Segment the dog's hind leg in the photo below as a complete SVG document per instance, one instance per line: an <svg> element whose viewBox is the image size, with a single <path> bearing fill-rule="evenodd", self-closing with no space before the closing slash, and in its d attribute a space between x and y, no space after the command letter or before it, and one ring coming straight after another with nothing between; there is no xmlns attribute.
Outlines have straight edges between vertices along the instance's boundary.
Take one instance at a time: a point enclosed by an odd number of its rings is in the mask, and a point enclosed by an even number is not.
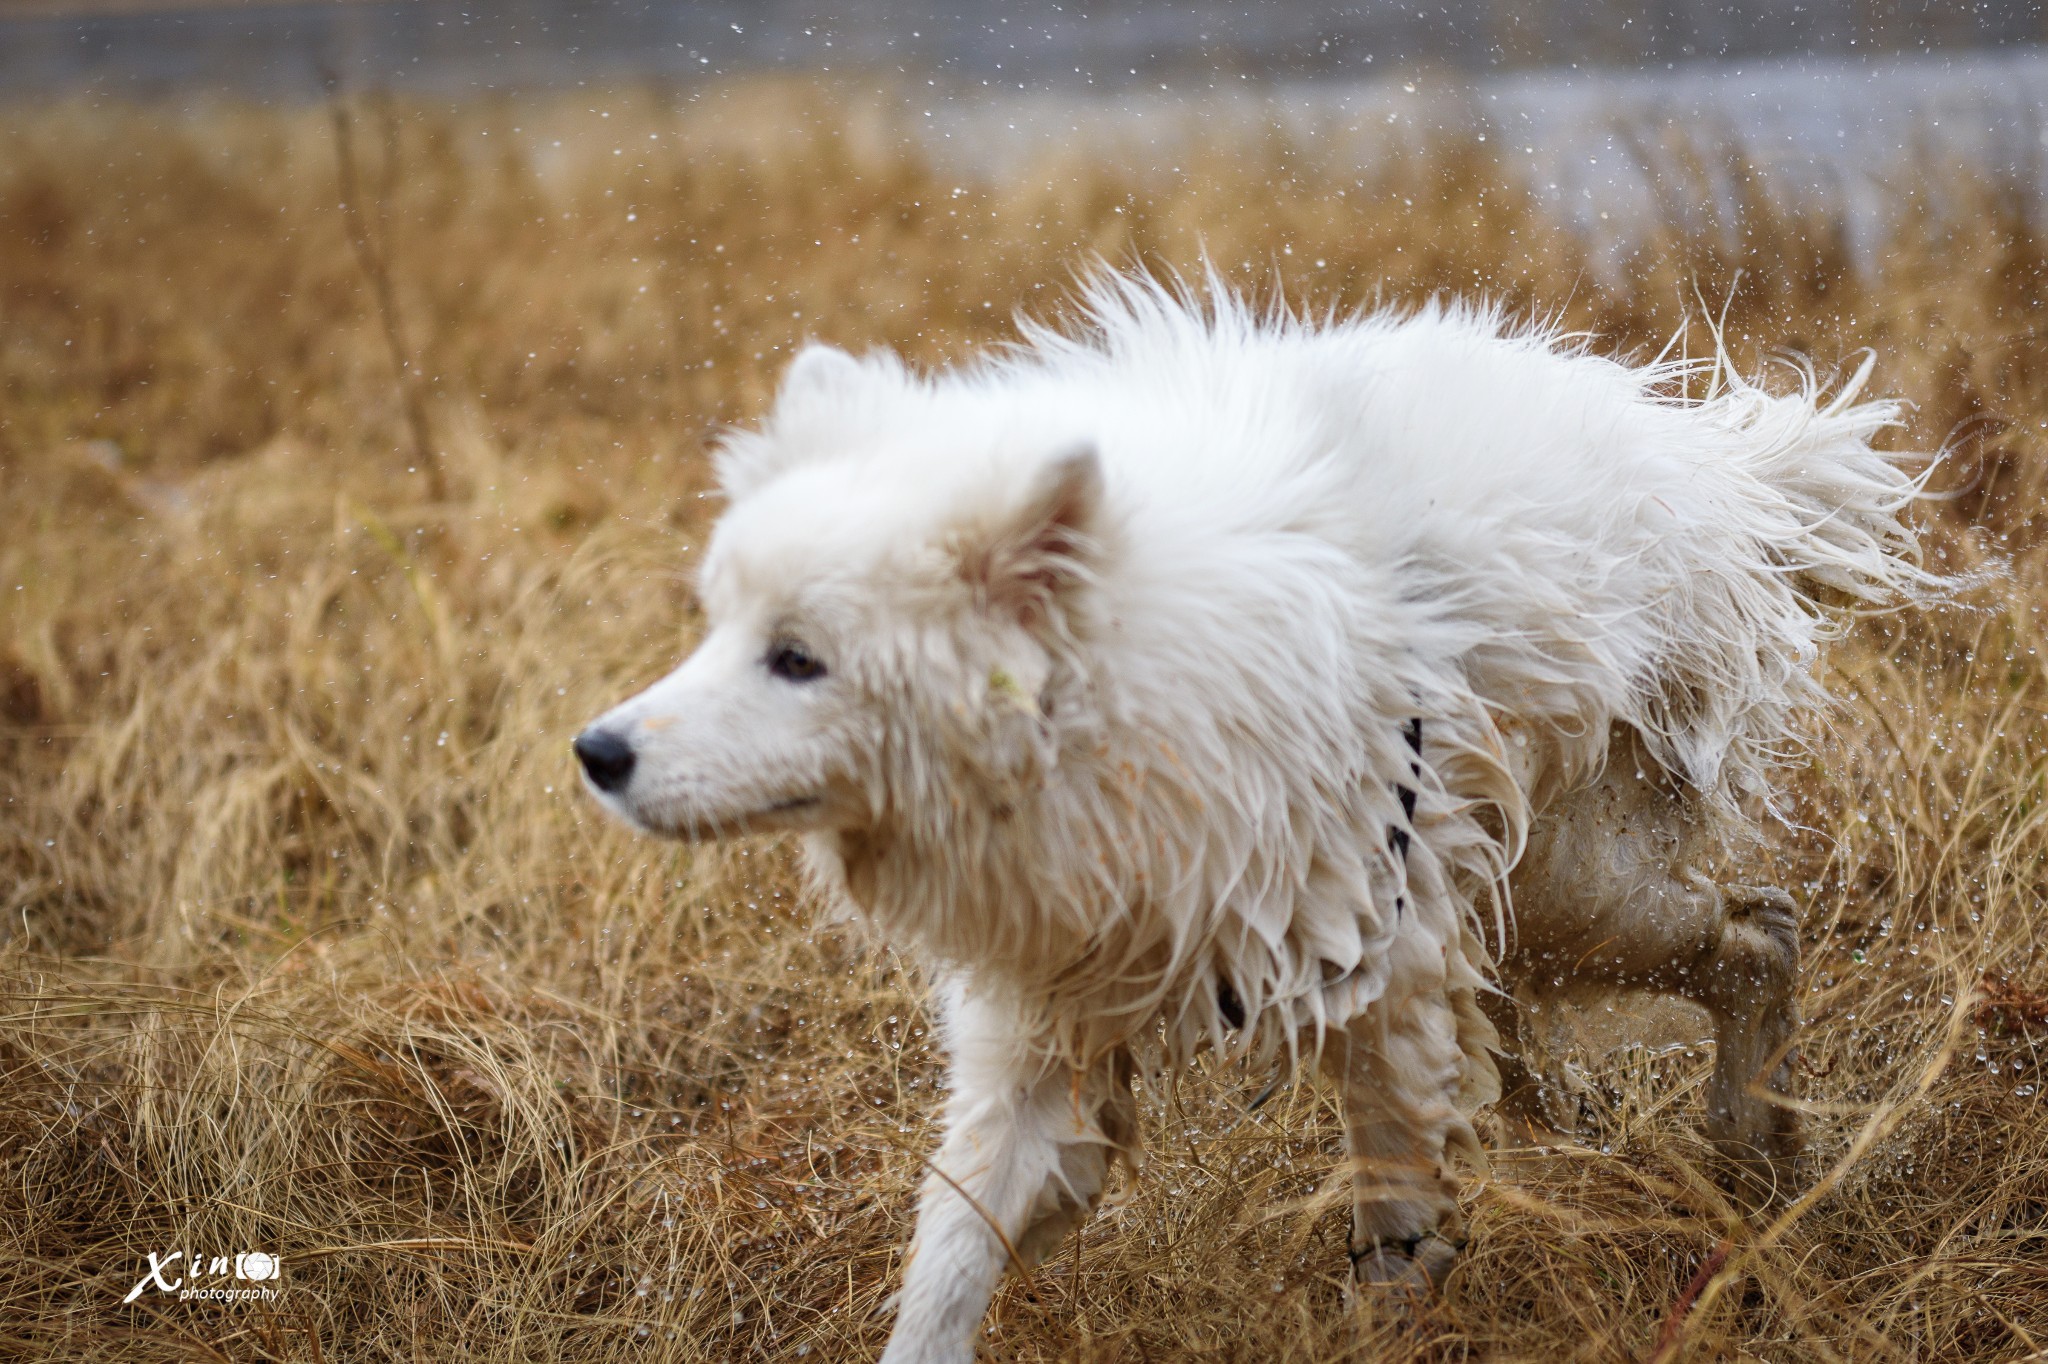
<svg viewBox="0 0 2048 1364"><path fill-rule="evenodd" d="M971 1364L977 1331L1004 1270L1030 1268L1096 1205L1112 1161L1135 1146L1127 1059L1118 1054L1083 1075L1037 1046L1016 1017L955 979L943 1003L952 1064L945 1138L921 1192L918 1219L884 1364Z"/></svg>
<svg viewBox="0 0 2048 1364"><path fill-rule="evenodd" d="M1460 1101L1469 1060L1460 1039L1458 1011L1440 986L1380 1000L1324 1046L1323 1065L1339 1082L1354 1206L1350 1250L1356 1281L1369 1286L1421 1288L1442 1283L1463 1240L1450 1158L1453 1147L1477 1157L1477 1139Z"/></svg>
<svg viewBox="0 0 2048 1364"><path fill-rule="evenodd" d="M1755 1193L1767 1196L1777 1191L1780 1176L1800 1147L1796 1113L1770 1096L1789 1092L1795 1057L1793 1044L1798 1026L1796 990L1800 956L1796 907L1788 894L1779 889L1729 886L1721 890L1727 909L1717 945L1676 983L1679 992L1709 1008L1715 1020L1716 1065L1708 1086L1706 1130Z"/></svg>
<svg viewBox="0 0 2048 1364"><path fill-rule="evenodd" d="M1795 904L1782 890L1716 886L1696 870L1696 828L1704 818L1641 754L1620 744L1600 780L1555 804L1533 826L1528 848L1512 879L1519 943L1508 973L1541 995L1546 989L1566 993L1592 986L1647 989L1685 997L1709 1009L1716 1029L1716 1065L1707 1093L1707 1132L1754 1191L1764 1192L1799 1147L1795 1114L1764 1091L1785 1092L1791 1077L1799 951Z"/></svg>
<svg viewBox="0 0 2048 1364"><path fill-rule="evenodd" d="M1482 994L1477 1001L1500 1037L1503 1048L1496 1059L1502 1093L1494 1108L1501 1144L1508 1147L1556 1144L1585 1127L1587 1083L1565 1059L1566 1033L1555 996L1524 991Z"/></svg>

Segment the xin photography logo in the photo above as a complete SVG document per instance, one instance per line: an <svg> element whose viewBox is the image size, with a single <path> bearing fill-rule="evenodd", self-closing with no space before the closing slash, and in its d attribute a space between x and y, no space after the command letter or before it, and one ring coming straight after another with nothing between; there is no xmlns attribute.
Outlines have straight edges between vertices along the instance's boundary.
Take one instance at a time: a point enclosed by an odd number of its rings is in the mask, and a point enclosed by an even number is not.
<svg viewBox="0 0 2048 1364"><path fill-rule="evenodd" d="M234 1302L277 1299L281 1278L282 1260L274 1254L258 1251L208 1257L184 1251L174 1251L164 1254L149 1251L147 1269L122 1300L123 1304L135 1303L145 1292L172 1295L180 1301L209 1301Z"/></svg>

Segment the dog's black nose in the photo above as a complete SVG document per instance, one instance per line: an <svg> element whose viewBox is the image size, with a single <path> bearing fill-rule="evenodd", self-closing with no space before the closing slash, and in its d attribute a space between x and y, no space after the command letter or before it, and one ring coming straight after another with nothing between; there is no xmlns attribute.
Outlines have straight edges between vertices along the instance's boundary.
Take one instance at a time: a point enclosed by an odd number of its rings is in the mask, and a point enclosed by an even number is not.
<svg viewBox="0 0 2048 1364"><path fill-rule="evenodd" d="M637 757L631 745L616 732L608 730L589 730L578 736L573 743L573 750L591 781L601 790L615 794L630 781Z"/></svg>

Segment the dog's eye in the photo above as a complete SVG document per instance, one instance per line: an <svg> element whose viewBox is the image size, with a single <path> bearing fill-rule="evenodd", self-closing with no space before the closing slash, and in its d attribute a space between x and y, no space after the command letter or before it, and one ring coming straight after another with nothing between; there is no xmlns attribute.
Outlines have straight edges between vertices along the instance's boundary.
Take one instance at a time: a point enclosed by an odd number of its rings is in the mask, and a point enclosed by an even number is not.
<svg viewBox="0 0 2048 1364"><path fill-rule="evenodd" d="M826 667L800 643L785 640L772 644L767 660L768 669L775 676L794 682L804 682L822 678L826 673Z"/></svg>

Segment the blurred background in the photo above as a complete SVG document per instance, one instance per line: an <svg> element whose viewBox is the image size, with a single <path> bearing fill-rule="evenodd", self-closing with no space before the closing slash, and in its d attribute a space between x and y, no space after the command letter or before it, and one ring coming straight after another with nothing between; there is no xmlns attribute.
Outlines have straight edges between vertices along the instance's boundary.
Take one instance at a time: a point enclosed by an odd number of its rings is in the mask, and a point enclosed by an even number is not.
<svg viewBox="0 0 2048 1364"><path fill-rule="evenodd" d="M780 1L654 4L639 0L517 0L487 5L451 0L329 0L325 3L252 3L240 0L9 0L0 78L10 88L49 92L89 84L105 91L152 92L200 85L255 94L318 95L332 78L439 92L500 90L600 80L695 82L707 74L832 66L910 67L1011 88L1120 87L1160 80L1362 78L1377 66L1412 64L1479 72L1544 67L1631 67L1783 57L1921 55L2038 42L2046 35L2040 4L2024 0L1948 3L1931 0L1465 0L1434 3L1392 0L1343 7L1278 0L1256 5L1117 0L1086 4L1033 0L971 5L911 0L864 0L832 6Z"/></svg>
<svg viewBox="0 0 2048 1364"><path fill-rule="evenodd" d="M829 7L783 1L666 4L585 0L236 3L165 0L0 0L0 101L142 99L182 108L220 98L283 105L379 90L430 102L628 88L674 104L703 101L737 76L823 81L921 105L892 132L946 169L984 175L1005 173L1047 149L1085 143L1093 155L1128 166L1163 167L1205 140L1276 128L1366 160L1397 140L1456 130L1513 144L1526 179L1596 237L1633 225L1657 201L1619 135L1676 129L1688 138L1741 143L1783 190L1829 196L1844 207L1860 240L1883 226L1869 174L1910 154L2030 175L2044 148L2048 22L2039 0L1517 0L1387 1L1358 5L1137 2L954 4L869 0Z"/></svg>

